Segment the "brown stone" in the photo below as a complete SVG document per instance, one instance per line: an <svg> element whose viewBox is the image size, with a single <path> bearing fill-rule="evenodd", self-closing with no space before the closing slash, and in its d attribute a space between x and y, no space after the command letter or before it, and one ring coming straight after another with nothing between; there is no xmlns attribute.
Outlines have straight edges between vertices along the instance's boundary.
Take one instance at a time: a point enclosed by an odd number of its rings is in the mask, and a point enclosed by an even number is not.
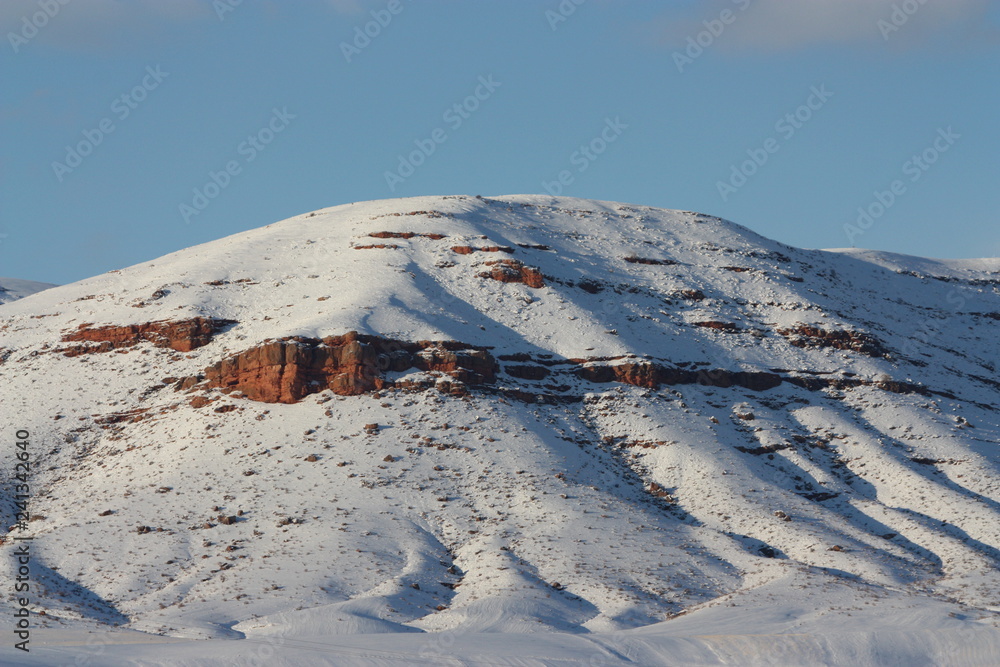
<svg viewBox="0 0 1000 667"><path fill-rule="evenodd" d="M623 258L625 262L647 265L675 265L678 263L673 260L664 260L640 257L632 255Z"/></svg>
<svg viewBox="0 0 1000 667"><path fill-rule="evenodd" d="M80 354L105 352L135 346L144 341L153 343L156 347L169 348L181 352L188 352L208 344L217 332L236 321L212 318L197 317L185 320L160 321L120 326L110 325L93 327L89 324L81 324L77 330L63 336L61 342L73 342L96 343L96 345L75 346L58 350L68 356L76 356Z"/></svg>
<svg viewBox="0 0 1000 667"><path fill-rule="evenodd" d="M863 332L840 330L827 330L803 324L787 329L778 329L777 333L787 338L793 346L805 348L830 348L853 351L873 357L885 357L887 353L882 343L872 336Z"/></svg>
<svg viewBox="0 0 1000 667"><path fill-rule="evenodd" d="M523 265L519 260L505 259L486 262L485 265L492 267L490 271L478 274L483 277L506 283L522 283L533 288L539 288L544 287L544 278L539 268Z"/></svg>
<svg viewBox="0 0 1000 667"><path fill-rule="evenodd" d="M696 326L715 330L728 333L740 331L739 327L732 323L717 321L702 321L692 323Z"/></svg>
<svg viewBox="0 0 1000 667"><path fill-rule="evenodd" d="M413 232L393 232L383 231L379 232L370 233L369 236L375 238L390 238L409 239L418 235Z"/></svg>
<svg viewBox="0 0 1000 667"><path fill-rule="evenodd" d="M589 381L598 383L617 382L647 388L656 388L661 385L698 384L722 387L740 386L757 391L762 391L778 386L782 381L781 376L772 373L756 372L732 372L719 369L697 371L668 367L652 362L628 362L610 365L596 364L581 366L577 371L578 376Z"/></svg>
<svg viewBox="0 0 1000 667"><path fill-rule="evenodd" d="M405 239L410 239L414 237L422 237L434 240L439 240L447 237L446 235L435 233L398 232L381 231L381 232L370 233L369 236L375 238L388 239L386 238Z"/></svg>
<svg viewBox="0 0 1000 667"><path fill-rule="evenodd" d="M510 254L514 252L512 248L507 246L495 246L475 247L464 245L466 246L454 246L450 249L457 254L471 254L474 252L502 252Z"/></svg>
<svg viewBox="0 0 1000 667"><path fill-rule="evenodd" d="M223 360L205 369L206 386L240 391L251 400L276 403L295 403L310 394L329 389L339 395L361 395L390 385L383 374L388 371L403 371L413 368L425 371L444 373L467 385L494 382L497 364L489 352L454 341L428 341L408 342L351 332L345 335L318 339L299 337L270 341Z"/></svg>

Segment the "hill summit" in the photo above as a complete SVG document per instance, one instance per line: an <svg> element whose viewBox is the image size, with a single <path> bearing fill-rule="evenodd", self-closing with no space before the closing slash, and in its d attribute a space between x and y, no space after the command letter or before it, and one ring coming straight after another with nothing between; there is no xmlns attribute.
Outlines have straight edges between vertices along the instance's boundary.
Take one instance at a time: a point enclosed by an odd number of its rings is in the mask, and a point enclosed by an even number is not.
<svg viewBox="0 0 1000 667"><path fill-rule="evenodd" d="M713 216L617 203L544 196L443 196L358 203L319 210L0 306L0 393L5 431L29 430L33 471L30 523L48 623L110 624L176 636L317 635L414 631L595 632L729 622L749 612L773 629L811 631L830 623L857 624L960 626L995 618L1000 550L999 424L996 333L1000 314L999 260L935 260L856 250L795 249ZM13 505L13 464L4 469L6 504Z"/></svg>

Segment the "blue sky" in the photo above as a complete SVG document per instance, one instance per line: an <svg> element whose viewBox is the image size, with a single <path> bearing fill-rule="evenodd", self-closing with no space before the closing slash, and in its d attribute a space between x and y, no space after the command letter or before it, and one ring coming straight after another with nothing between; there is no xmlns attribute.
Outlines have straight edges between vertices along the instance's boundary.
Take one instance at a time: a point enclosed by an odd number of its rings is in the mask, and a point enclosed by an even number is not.
<svg viewBox="0 0 1000 667"><path fill-rule="evenodd" d="M385 0L5 0L0 9L2 91L0 95L0 275L63 284L322 207L356 201L427 194L562 194L705 212L728 218L778 240L803 247L866 247L934 257L979 257L1000 255L998 224L998 6L987 0L732 0L688 2Z"/></svg>

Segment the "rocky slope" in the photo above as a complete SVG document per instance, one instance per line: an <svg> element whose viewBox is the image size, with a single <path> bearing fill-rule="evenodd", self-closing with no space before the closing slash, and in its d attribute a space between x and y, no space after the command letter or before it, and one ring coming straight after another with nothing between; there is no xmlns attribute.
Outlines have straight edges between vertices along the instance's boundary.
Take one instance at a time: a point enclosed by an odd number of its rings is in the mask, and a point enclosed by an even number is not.
<svg viewBox="0 0 1000 667"><path fill-rule="evenodd" d="M1000 475L996 330L1000 323L1000 261L939 261L864 251L801 250L765 239L738 225L700 214L566 198L453 196L367 202L322 210L0 306L0 398L4 431L30 430L34 471L31 513L47 622L83 619L182 636L238 636L276 628L301 634L434 630L530 632L616 630L672 621L679 615L796 607L804 589L810 608L782 618L789 630L849 612L890 625L913 610L957 625L993 621L1000 578ZM6 462L3 488L12 507L11 462Z"/></svg>

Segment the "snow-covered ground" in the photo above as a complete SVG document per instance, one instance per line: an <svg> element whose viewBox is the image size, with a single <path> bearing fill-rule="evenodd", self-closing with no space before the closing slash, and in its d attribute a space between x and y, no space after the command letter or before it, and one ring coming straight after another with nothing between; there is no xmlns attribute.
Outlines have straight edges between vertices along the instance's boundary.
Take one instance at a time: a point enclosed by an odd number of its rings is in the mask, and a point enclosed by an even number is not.
<svg viewBox="0 0 1000 667"><path fill-rule="evenodd" d="M1000 664L997 636L1000 548L998 329L1000 325L1000 260L929 260L866 250L797 250L710 215L539 195L484 198L453 196L365 202L318 211L0 306L0 432L31 431L35 602L34 664L61 664L90 650L79 645L116 629L96 664L253 664L255 653L279 641L278 664L400 664L401 656L431 650L425 664ZM391 389L352 397L321 390L294 404L260 403L215 389L174 390L175 381L272 338L337 336L351 331L409 341L446 340L488 347L502 369L493 385L456 396L433 390ZM63 336L83 326L126 325L194 317L233 320L208 344L186 353L145 343L112 351L65 356ZM643 386L581 378L579 366L627 363L704 372L707 382ZM481 276L503 258L541 269L544 287L501 282ZM717 370L777 376L778 386L753 389L720 381ZM171 637L171 643L126 643L121 629ZM518 364L549 369L545 379L522 379L507 372ZM2 466L6 507L13 507L13 455ZM391 380L426 380L426 372L386 373ZM0 660L22 657L3 647ZM216 518L241 513L230 526Z"/></svg>

